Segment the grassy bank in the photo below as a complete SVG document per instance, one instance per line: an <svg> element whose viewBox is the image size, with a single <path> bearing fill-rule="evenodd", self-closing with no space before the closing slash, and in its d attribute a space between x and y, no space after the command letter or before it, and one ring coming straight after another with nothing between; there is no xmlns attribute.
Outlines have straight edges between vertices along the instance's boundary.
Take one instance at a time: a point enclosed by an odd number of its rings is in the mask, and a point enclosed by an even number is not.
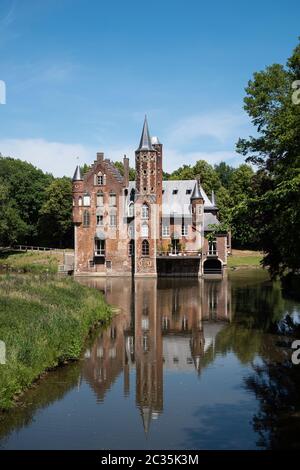
<svg viewBox="0 0 300 470"><path fill-rule="evenodd" d="M234 268L253 267L261 267L260 263L263 257L262 253L258 252L259 251L243 250L232 250L232 255L228 257L228 267Z"/></svg>
<svg viewBox="0 0 300 470"><path fill-rule="evenodd" d="M42 273L46 272L51 273L57 273L58 269L58 265L63 263L63 253L57 253L38 251L30 251L26 252L4 252L0 253L0 270L2 271L7 270L11 272L34 273Z"/></svg>
<svg viewBox="0 0 300 470"><path fill-rule="evenodd" d="M6 346L6 365L0 365L0 409L10 408L14 402L14 397L24 390L46 370L54 367L67 360L76 359L80 356L84 342L91 328L101 321L107 321L111 315L111 311L100 292L76 283L73 279L67 278L50 277L45 275L23 275L9 274L0 276L0 340L4 341Z"/></svg>

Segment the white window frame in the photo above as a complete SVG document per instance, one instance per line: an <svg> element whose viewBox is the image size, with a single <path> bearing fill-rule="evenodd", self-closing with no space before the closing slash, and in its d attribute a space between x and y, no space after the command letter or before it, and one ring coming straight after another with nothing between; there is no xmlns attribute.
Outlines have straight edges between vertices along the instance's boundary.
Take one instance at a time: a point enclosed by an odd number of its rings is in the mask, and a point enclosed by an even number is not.
<svg viewBox="0 0 300 470"><path fill-rule="evenodd" d="M170 225L166 223L163 223L162 226L162 237L166 237L166 238L170 237Z"/></svg>
<svg viewBox="0 0 300 470"><path fill-rule="evenodd" d="M144 238L149 238L149 228L148 224L144 222L141 226L141 236Z"/></svg>
<svg viewBox="0 0 300 470"><path fill-rule="evenodd" d="M115 207L117 204L117 197L116 193L110 193L109 196L109 204L111 207Z"/></svg>
<svg viewBox="0 0 300 470"><path fill-rule="evenodd" d="M149 220L149 207L145 202L142 206L142 217L140 217L144 220Z"/></svg>
<svg viewBox="0 0 300 470"><path fill-rule="evenodd" d="M89 194L85 194L83 197L83 206L88 207L91 205L91 198Z"/></svg>

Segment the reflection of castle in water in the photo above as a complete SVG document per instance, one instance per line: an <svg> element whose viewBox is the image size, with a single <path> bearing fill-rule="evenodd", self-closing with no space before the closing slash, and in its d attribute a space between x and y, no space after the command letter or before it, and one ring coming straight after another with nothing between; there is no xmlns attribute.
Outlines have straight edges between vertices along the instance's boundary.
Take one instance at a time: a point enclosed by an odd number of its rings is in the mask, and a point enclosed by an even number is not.
<svg viewBox="0 0 300 470"><path fill-rule="evenodd" d="M80 281L103 291L108 302L118 307L120 312L113 320L108 328L102 332L91 348L86 353L86 360L83 370L84 377L92 387L100 401L104 399L105 394L122 371L124 375L124 396L130 395L130 370L136 369L136 403L141 412L144 428L147 433L152 418L156 419L163 410L163 369L171 371L190 372L199 374L207 362L204 357L214 355L214 344L217 333L230 321L231 303L226 277L221 280L149 279L138 279L133 282L129 278L80 279Z"/></svg>

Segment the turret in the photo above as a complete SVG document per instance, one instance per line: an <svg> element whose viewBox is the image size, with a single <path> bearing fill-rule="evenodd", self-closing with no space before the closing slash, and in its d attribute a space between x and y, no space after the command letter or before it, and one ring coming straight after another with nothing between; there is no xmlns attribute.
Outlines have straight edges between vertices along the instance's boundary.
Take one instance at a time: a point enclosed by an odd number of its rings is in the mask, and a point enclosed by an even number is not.
<svg viewBox="0 0 300 470"><path fill-rule="evenodd" d="M79 165L78 164L73 175L72 184L73 206L73 223L76 224L80 224L82 221L82 217L83 193L83 178L81 169Z"/></svg>

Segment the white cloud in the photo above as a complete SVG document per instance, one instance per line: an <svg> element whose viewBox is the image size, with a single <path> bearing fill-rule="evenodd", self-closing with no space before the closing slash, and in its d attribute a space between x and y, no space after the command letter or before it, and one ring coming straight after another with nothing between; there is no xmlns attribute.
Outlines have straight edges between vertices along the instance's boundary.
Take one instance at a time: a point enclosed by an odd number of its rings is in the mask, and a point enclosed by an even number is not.
<svg viewBox="0 0 300 470"><path fill-rule="evenodd" d="M52 173L56 176L72 175L78 162L81 164L90 162L95 158L96 150L86 147L80 144L69 144L58 142L52 142L42 139L7 139L5 140L0 140L0 151L3 156L9 156L30 162L34 165L46 172Z"/></svg>
<svg viewBox="0 0 300 470"><path fill-rule="evenodd" d="M210 113L202 114L191 116L179 121L175 126L171 128L169 133L167 136L167 141L172 145L176 144L177 145L189 143L203 137L210 137L220 142L225 142L229 139L236 138L247 123L246 114L238 112L215 111Z"/></svg>
<svg viewBox="0 0 300 470"><path fill-rule="evenodd" d="M219 163L222 161L224 161L233 166L236 166L244 162L243 161L242 157L232 150L226 150L207 152L182 152L169 148L165 148L163 157L164 171L170 172L185 164L193 166L198 160L204 160L208 163L212 165Z"/></svg>

